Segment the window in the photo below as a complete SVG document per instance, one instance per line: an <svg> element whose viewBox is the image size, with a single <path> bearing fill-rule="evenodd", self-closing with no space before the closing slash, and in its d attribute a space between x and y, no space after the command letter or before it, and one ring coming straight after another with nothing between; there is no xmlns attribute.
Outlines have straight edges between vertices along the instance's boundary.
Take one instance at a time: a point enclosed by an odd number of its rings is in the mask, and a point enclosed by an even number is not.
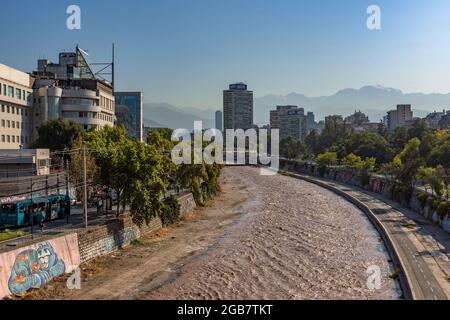
<svg viewBox="0 0 450 320"><path fill-rule="evenodd" d="M4 83L3 88L3 95L7 95L7 88L6 90L7 87Z"/></svg>
<svg viewBox="0 0 450 320"><path fill-rule="evenodd" d="M10 135L7 135L7 143L10 143L11 142Z"/></svg>
<svg viewBox="0 0 450 320"><path fill-rule="evenodd" d="M10 120L7 120L7 127L10 128Z"/></svg>
<svg viewBox="0 0 450 320"><path fill-rule="evenodd" d="M7 113L10 113L10 106L7 106Z"/></svg>
<svg viewBox="0 0 450 320"><path fill-rule="evenodd" d="M5 113L3 112L5 112L5 107L3 104L1 107L1 112Z"/></svg>
<svg viewBox="0 0 450 320"><path fill-rule="evenodd" d="M10 97L14 97L14 88L12 86L8 86L7 96Z"/></svg>
<svg viewBox="0 0 450 320"><path fill-rule="evenodd" d="M18 121L16 123L16 128L20 129L20 125Z"/></svg>
<svg viewBox="0 0 450 320"><path fill-rule="evenodd" d="M19 143L20 143L19 136L16 136L16 142Z"/></svg>
<svg viewBox="0 0 450 320"><path fill-rule="evenodd" d="M24 141L24 136L21 136L21 144L22 144L26 143Z"/></svg>
<svg viewBox="0 0 450 320"><path fill-rule="evenodd" d="M5 142L5 135L2 135L1 137L1 141L4 142Z"/></svg>
<svg viewBox="0 0 450 320"><path fill-rule="evenodd" d="M26 98L26 95L25 90L22 90L22 98L25 102Z"/></svg>
<svg viewBox="0 0 450 320"><path fill-rule="evenodd" d="M15 143L15 136L12 136L12 143Z"/></svg>
<svg viewBox="0 0 450 320"><path fill-rule="evenodd" d="M12 128L15 128L15 121L12 121Z"/></svg>
<svg viewBox="0 0 450 320"><path fill-rule="evenodd" d="M22 90L18 88L16 88L16 98L18 99L22 99Z"/></svg>
<svg viewBox="0 0 450 320"><path fill-rule="evenodd" d="M11 108L11 113L14 114L15 112L15 108L13 105Z"/></svg>
<svg viewBox="0 0 450 320"><path fill-rule="evenodd" d="M3 128L4 127L5 127L6 122L5 121L3 118L1 122Z"/></svg>

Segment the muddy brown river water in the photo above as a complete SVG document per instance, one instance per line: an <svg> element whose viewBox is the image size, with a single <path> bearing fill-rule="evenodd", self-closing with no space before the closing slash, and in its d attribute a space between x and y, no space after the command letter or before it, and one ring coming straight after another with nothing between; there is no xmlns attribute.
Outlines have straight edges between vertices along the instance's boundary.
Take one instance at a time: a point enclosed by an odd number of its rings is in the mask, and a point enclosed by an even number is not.
<svg viewBox="0 0 450 320"><path fill-rule="evenodd" d="M242 211L246 213L227 228L224 234L211 249L179 269L179 276L155 290L138 296L141 299L398 299L401 294L398 283L389 277L393 270L383 243L378 233L363 213L353 205L331 192L303 181L279 175L275 176L261 176L257 168L243 167L225 168L224 174L240 179L252 196L243 206ZM381 288L373 290L367 286L367 280L370 275L366 270L371 266L377 266L381 271Z"/></svg>

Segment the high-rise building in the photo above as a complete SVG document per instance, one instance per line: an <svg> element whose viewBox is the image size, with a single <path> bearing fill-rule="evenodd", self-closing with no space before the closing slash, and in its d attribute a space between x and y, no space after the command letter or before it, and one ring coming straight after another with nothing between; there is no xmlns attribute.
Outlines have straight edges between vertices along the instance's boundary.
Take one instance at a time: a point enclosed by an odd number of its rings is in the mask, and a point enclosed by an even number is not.
<svg viewBox="0 0 450 320"><path fill-rule="evenodd" d="M32 87L34 80L29 74L20 71L2 64L0 64L0 149L14 149L27 148L33 140L33 115L32 108L33 104L32 93Z"/></svg>
<svg viewBox="0 0 450 320"><path fill-rule="evenodd" d="M71 53L60 53L58 65L47 60L38 60L38 64L37 71L33 72L33 75L36 79L33 86L34 90L34 133L36 139L37 137L37 128L43 123L51 119L73 120L87 130L95 130L103 127L107 125L114 126L115 118L115 101L113 93L113 86L102 78L96 76L88 63L85 52L77 47L75 52Z"/></svg>
<svg viewBox="0 0 450 320"><path fill-rule="evenodd" d="M253 92L247 90L247 84L241 83L229 84L229 90L223 90L223 106L224 124L223 122L224 129L242 129L246 130L254 127L253 120Z"/></svg>
<svg viewBox="0 0 450 320"><path fill-rule="evenodd" d="M125 128L129 136L139 141L144 142L143 121L143 103L142 92L115 92L116 116L116 125L123 125Z"/></svg>
<svg viewBox="0 0 450 320"><path fill-rule="evenodd" d="M302 140L305 139L308 133L308 129L307 125L308 121L308 116L305 116L304 109L296 106L289 105L287 106L277 106L277 110L271 110L270 115L270 125L271 129L279 129L279 134L280 138L291 137Z"/></svg>
<svg viewBox="0 0 450 320"><path fill-rule="evenodd" d="M223 131L223 115L222 111L219 110L215 112L215 129L217 129L221 131Z"/></svg>
<svg viewBox="0 0 450 320"><path fill-rule="evenodd" d="M389 132L395 131L396 127L403 126L407 125L412 122L413 118L413 114L411 110L411 105L406 105L402 104L404 105L397 105L396 110L391 110L387 112L387 116L384 119L385 124Z"/></svg>

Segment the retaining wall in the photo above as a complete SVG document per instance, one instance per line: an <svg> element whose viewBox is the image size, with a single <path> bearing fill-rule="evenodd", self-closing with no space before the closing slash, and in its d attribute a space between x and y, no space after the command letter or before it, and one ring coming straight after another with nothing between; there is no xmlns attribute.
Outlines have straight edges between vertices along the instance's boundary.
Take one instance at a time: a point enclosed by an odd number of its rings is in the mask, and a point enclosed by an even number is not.
<svg viewBox="0 0 450 320"><path fill-rule="evenodd" d="M83 263L98 257L109 254L125 247L135 240L140 238L145 235L156 231L163 227L160 218L154 218L148 225L144 224L141 228L133 223L131 217L127 216L123 216L107 224L94 227L90 227L87 231L82 231L78 233L78 238L81 262ZM187 193L177 196L180 206L180 216L182 217L189 213L193 212L196 206L192 193Z"/></svg>
<svg viewBox="0 0 450 320"><path fill-rule="evenodd" d="M423 206L422 205L417 196L419 190L415 189L410 199L406 203L403 199L399 199L398 195L393 194L392 190L393 186L391 182L384 177L379 175L371 175L367 185L363 185L359 176L350 169L334 168L327 168L323 176L325 178L358 187L373 192L378 193L389 199L397 202L417 212L440 227L444 230L450 233L450 215L448 214L441 216L431 208L431 195ZM313 163L308 163L286 160L282 159L280 162L281 168L285 167L294 172L312 175L319 177L321 176L318 165Z"/></svg>

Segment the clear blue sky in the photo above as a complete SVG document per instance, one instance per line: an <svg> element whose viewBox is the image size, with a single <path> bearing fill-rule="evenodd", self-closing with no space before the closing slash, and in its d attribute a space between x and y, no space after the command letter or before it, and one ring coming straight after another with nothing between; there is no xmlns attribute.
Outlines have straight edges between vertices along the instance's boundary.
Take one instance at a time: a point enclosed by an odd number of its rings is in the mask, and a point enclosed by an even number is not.
<svg viewBox="0 0 450 320"><path fill-rule="evenodd" d="M0 29L2 33L0 52L0 62L28 72L35 68L37 58L44 57L56 61L58 52L73 49L76 44L89 50L92 60L109 60L111 43L116 43L117 70L117 90L143 90L147 102L166 102L181 106L219 108L222 104L222 91L229 82L246 81L257 97L267 94L285 94L296 91L310 96L331 94L342 88L353 87L358 88L367 84L379 84L400 89L406 92L450 92L450 0L371 0L308 0L92 0L80 1L40 0L36 1L2 1L0 16ZM77 3L82 9L82 28L79 32L66 30L66 6ZM369 31L366 27L366 10L369 4L378 4L382 10L382 31Z"/></svg>

